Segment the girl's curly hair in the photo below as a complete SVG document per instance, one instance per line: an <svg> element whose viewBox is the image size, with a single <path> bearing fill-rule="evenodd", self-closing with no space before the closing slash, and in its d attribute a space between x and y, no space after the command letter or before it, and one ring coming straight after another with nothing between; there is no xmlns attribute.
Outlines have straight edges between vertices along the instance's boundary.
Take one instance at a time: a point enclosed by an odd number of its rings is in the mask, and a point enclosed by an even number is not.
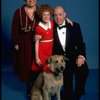
<svg viewBox="0 0 100 100"><path fill-rule="evenodd" d="M41 18L44 11L46 11L50 12L51 17L53 14L53 10L51 6L47 4L42 4L42 5L38 7L36 11L37 15Z"/></svg>

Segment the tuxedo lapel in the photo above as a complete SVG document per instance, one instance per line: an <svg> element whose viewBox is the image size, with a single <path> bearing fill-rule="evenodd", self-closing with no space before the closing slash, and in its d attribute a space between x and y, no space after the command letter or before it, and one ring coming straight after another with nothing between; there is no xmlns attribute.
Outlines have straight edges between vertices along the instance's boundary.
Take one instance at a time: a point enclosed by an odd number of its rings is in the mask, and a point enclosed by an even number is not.
<svg viewBox="0 0 100 100"><path fill-rule="evenodd" d="M70 31L69 32L70 28L67 22L66 23L66 38L65 49L65 51L68 46L70 34L69 35Z"/></svg>

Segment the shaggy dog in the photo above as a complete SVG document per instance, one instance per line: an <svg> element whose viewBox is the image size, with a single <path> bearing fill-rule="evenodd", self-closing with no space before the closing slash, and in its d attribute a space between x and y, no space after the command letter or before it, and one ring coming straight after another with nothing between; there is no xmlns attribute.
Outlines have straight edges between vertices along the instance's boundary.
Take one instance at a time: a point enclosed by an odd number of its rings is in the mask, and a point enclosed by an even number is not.
<svg viewBox="0 0 100 100"><path fill-rule="evenodd" d="M65 62L66 58L64 56L60 55L54 55L46 59L48 63L48 67L52 70L51 71L50 73L44 72L40 73L33 86L31 92L31 100L51 100L51 96L52 96L56 95L57 99L57 100L61 100L60 95L60 91L63 84L63 72L65 68Z"/></svg>

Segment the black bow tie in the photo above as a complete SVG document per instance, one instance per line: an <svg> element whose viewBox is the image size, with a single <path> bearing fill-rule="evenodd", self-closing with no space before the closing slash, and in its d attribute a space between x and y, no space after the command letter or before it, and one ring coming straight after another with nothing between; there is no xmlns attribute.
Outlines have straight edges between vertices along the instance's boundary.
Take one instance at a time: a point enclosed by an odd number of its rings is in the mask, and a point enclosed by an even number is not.
<svg viewBox="0 0 100 100"><path fill-rule="evenodd" d="M64 26L58 26L59 30L63 28L66 28L66 25L62 25Z"/></svg>

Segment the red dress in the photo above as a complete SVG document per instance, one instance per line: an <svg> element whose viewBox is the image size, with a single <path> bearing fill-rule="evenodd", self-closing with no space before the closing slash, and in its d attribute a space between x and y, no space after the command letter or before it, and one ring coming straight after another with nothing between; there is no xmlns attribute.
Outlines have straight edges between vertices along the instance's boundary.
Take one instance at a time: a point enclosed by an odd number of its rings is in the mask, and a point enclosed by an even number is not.
<svg viewBox="0 0 100 100"><path fill-rule="evenodd" d="M46 31L44 28L39 25L37 26L35 31L35 35L40 35L42 37L40 41L39 44L39 48L38 52L40 60L41 60L42 63L39 67L35 62L35 60L32 65L32 70L34 71L38 71L43 70L43 68L46 64L46 60L45 59L52 55L52 51L53 41L45 42L41 42L41 41L46 40L53 40L53 21L50 21L51 25L51 28L48 28Z"/></svg>

